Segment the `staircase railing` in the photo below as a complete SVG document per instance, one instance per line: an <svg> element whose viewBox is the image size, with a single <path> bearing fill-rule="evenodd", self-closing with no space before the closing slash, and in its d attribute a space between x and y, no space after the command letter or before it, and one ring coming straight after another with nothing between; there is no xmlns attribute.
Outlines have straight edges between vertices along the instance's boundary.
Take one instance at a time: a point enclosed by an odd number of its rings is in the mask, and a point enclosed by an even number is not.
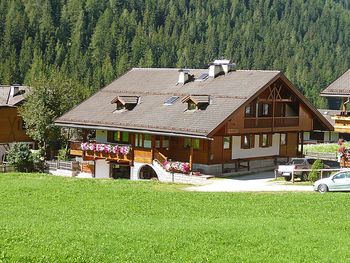
<svg viewBox="0 0 350 263"><path fill-rule="evenodd" d="M164 163L169 160L168 159L165 155L164 155L158 150L157 149L153 149L153 159L157 161L164 167Z"/></svg>

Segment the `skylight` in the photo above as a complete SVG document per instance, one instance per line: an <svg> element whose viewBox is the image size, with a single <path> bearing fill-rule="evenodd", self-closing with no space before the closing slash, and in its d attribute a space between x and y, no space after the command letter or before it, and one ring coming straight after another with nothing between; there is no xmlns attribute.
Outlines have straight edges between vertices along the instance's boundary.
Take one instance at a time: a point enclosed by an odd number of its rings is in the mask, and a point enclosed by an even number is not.
<svg viewBox="0 0 350 263"><path fill-rule="evenodd" d="M203 81L207 79L209 75L206 73L202 73L204 74L201 74L199 78L194 81Z"/></svg>
<svg viewBox="0 0 350 263"><path fill-rule="evenodd" d="M171 96L171 97L167 99L164 103L164 105L169 106L173 105L178 99L180 97L176 96Z"/></svg>

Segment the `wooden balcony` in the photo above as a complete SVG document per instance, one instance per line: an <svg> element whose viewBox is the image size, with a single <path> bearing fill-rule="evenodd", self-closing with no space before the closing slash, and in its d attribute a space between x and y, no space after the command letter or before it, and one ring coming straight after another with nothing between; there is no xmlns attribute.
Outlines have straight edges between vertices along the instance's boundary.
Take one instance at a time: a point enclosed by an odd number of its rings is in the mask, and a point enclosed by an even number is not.
<svg viewBox="0 0 350 263"><path fill-rule="evenodd" d="M84 157L87 159L105 159L110 161L114 161L122 163L130 163L130 165L133 161L134 153L133 154L133 149L127 154L108 152L104 151L90 150L82 150L81 146L81 142L71 142L70 147L70 154L74 156L79 156ZM108 143L108 145L113 146L119 145L120 146L130 146L128 145L122 145L118 144Z"/></svg>
<svg viewBox="0 0 350 263"><path fill-rule="evenodd" d="M274 127L278 128L283 127L295 127L299 126L299 117L295 116L297 117L267 117L249 118L245 118L244 121L244 128L270 128Z"/></svg>

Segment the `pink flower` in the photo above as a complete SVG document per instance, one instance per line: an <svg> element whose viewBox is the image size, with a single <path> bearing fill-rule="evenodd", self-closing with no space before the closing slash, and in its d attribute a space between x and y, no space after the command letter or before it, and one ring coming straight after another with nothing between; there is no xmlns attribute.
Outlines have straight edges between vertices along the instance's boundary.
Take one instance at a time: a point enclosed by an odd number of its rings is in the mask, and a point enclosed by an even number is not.
<svg viewBox="0 0 350 263"><path fill-rule="evenodd" d="M89 149L89 144L86 142L82 143L81 144L81 148L84 152L85 151Z"/></svg>
<svg viewBox="0 0 350 263"><path fill-rule="evenodd" d="M118 145L114 145L116 146L113 146L112 151L114 154L119 154L120 150L120 147Z"/></svg>
<svg viewBox="0 0 350 263"><path fill-rule="evenodd" d="M96 149L96 145L92 143L91 142L88 146L88 150L94 151Z"/></svg>

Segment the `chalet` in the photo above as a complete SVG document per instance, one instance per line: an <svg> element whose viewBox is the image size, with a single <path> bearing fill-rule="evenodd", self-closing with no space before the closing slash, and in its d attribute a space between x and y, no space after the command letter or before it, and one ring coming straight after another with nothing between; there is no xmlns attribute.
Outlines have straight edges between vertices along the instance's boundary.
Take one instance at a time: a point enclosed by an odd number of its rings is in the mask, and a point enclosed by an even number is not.
<svg viewBox="0 0 350 263"><path fill-rule="evenodd" d="M242 70L235 70L235 65L226 60L217 60L207 69L200 69L134 68L55 121L56 125L82 129L85 135L82 141L71 143L71 154L85 161L89 160L95 166L90 169L95 177L116 177L125 176L132 179L147 178L181 172L188 173L220 174L224 172L272 166L279 157L293 157L302 155L303 132L316 129L332 130L332 126L322 115L293 85L280 71ZM88 140L92 130L93 137Z"/></svg>
<svg viewBox="0 0 350 263"><path fill-rule="evenodd" d="M25 97L29 90L29 88L25 86L21 86L17 85L7 86L1 85L0 88L0 163L2 160L6 150L11 143L16 142L25 142L34 147L34 141L26 134L23 119L19 116L17 107L23 104Z"/></svg>
<svg viewBox="0 0 350 263"><path fill-rule="evenodd" d="M337 111L337 113L331 118L335 120L334 129L336 132L340 133L341 136L347 138L345 139L350 139L350 112L347 107L350 101L350 68L345 73L328 86L326 89L321 92L321 96L329 98L335 98L341 100L341 110Z"/></svg>

